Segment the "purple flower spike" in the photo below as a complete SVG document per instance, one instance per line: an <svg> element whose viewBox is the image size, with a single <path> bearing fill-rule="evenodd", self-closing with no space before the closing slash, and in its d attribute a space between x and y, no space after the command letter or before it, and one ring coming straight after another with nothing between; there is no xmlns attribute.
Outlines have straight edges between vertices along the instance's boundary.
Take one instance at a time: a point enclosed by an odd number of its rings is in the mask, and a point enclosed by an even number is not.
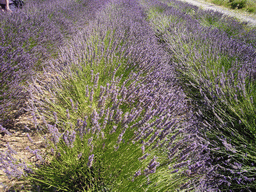
<svg viewBox="0 0 256 192"><path fill-rule="evenodd" d="M141 175L141 170L139 169L134 175L134 177L136 177L140 175Z"/></svg>
<svg viewBox="0 0 256 192"><path fill-rule="evenodd" d="M90 98L89 99L91 103L93 100L94 90L92 87L90 94Z"/></svg>
<svg viewBox="0 0 256 192"><path fill-rule="evenodd" d="M66 109L67 117L67 119L70 119L70 116L69 111L70 110Z"/></svg>
<svg viewBox="0 0 256 192"><path fill-rule="evenodd" d="M6 145L7 147L10 152L10 153L17 154L17 152L10 147L9 143L8 141Z"/></svg>
<svg viewBox="0 0 256 192"><path fill-rule="evenodd" d="M145 151L145 145L144 144L141 148L142 150L143 155Z"/></svg>
<svg viewBox="0 0 256 192"><path fill-rule="evenodd" d="M170 173L176 173L180 170L178 169L175 170Z"/></svg>
<svg viewBox="0 0 256 192"><path fill-rule="evenodd" d="M78 155L78 159L80 159L82 155L82 153L79 153Z"/></svg>
<svg viewBox="0 0 256 192"><path fill-rule="evenodd" d="M56 125L58 122L57 113L55 112L53 112L54 117Z"/></svg>
<svg viewBox="0 0 256 192"><path fill-rule="evenodd" d="M74 110L74 104L72 99L70 97L70 101L72 109Z"/></svg>
<svg viewBox="0 0 256 192"><path fill-rule="evenodd" d="M28 133L27 132L27 136L29 140L32 144L35 144Z"/></svg>
<svg viewBox="0 0 256 192"><path fill-rule="evenodd" d="M92 167L93 160L94 158L94 154L93 154L89 156L87 165L89 168Z"/></svg>
<svg viewBox="0 0 256 192"><path fill-rule="evenodd" d="M2 132L7 134L8 135L12 135L10 132L1 125L0 126L0 131L2 131Z"/></svg>

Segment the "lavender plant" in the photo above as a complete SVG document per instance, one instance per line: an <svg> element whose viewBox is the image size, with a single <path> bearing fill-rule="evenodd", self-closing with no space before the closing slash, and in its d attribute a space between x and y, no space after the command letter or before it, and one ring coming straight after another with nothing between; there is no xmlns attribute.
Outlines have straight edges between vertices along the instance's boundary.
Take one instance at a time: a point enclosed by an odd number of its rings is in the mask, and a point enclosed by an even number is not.
<svg viewBox="0 0 256 192"><path fill-rule="evenodd" d="M200 131L206 135L205 138L211 142L212 154L215 159L213 162L219 166L219 181L219 188L223 190L230 189L251 189L255 188L255 181L253 175L255 175L255 118L254 87L255 81L254 76L255 70L254 57L254 48L247 44L237 41L221 31L203 26L197 20L172 6L168 6L162 3L154 2L147 5L149 17L162 43L165 43L167 49L174 58L174 61L184 89L187 96L191 98L191 104L195 107L197 115L202 118L202 122L209 127ZM162 7L160 13L155 7Z"/></svg>
<svg viewBox="0 0 256 192"><path fill-rule="evenodd" d="M185 2L180 1L166 0L161 0L160 2L172 7L173 7L186 15L192 16L190 17L194 19L195 19L202 25L214 28L216 28L226 33L228 36L248 44L250 44L255 47L255 38L256 40L255 33L255 26L251 26L250 23L242 22L238 21L231 17L227 16L222 13L216 11L208 10L203 10L198 7Z"/></svg>
<svg viewBox="0 0 256 192"><path fill-rule="evenodd" d="M39 185L42 190L73 191L103 190L108 191L166 191L180 189L194 189L199 186L204 187L201 183L214 182L215 167L211 165L207 141L201 137L198 131L199 121L191 113L182 90L178 87L173 72L173 68L168 65L169 58L157 42L153 32L146 21L142 10L136 1L112 1L106 8L99 12L94 20L70 42L68 46L63 48L58 60L52 60L52 66L46 69L43 78L37 77L30 86L30 97L29 104L33 117L35 125L40 133L46 133L47 152L44 159L38 157L41 162L38 168L32 168L33 173L23 178L31 181L35 187ZM49 82L42 80L51 78ZM58 74L53 77L49 74Z"/></svg>
<svg viewBox="0 0 256 192"><path fill-rule="evenodd" d="M23 110L24 104L28 95L24 88L25 82L31 80L35 73L42 70L48 58L52 57L56 57L57 52L56 51L58 46L63 45L66 40L76 33L79 28L87 23L93 16L95 11L101 7L104 4L97 1L91 1L85 4L85 1L77 2L67 0L63 1L27 1L24 9L15 11L11 14L6 14L1 11L0 35L1 33L0 44L0 83L1 87L0 92L0 121L6 126L5 120L13 118L13 112L16 111L15 116L19 115Z"/></svg>
<svg viewBox="0 0 256 192"><path fill-rule="evenodd" d="M26 149L38 159L38 164L29 165L14 158L15 151L7 144L8 149L5 154L1 153L2 168L10 178L19 178L32 184L32 190L57 191L171 191L179 190L194 191L238 190L249 190L255 188L255 119L255 86L254 47L241 40L239 34L230 34L209 26L201 22L209 15L176 1L165 3L157 1L140 1L142 7L134 0L112 0L95 15L95 19L91 19L83 29L79 28L68 44L60 48L59 55L49 61L49 65L44 67L43 73L33 77L29 83L29 107L35 127L45 140L46 146L46 153L30 148ZM82 2L81 10L103 2L96 1ZM51 21L63 23L57 19L61 15L53 13L48 16ZM146 17L155 30L155 33L149 26ZM6 129L0 126L2 132L9 133ZM76 23L84 23L83 18ZM209 20L211 25L217 22ZM218 19L219 15L212 13ZM64 4L61 9L64 13ZM35 9L36 14L41 12ZM177 82L176 75L180 78Z"/></svg>

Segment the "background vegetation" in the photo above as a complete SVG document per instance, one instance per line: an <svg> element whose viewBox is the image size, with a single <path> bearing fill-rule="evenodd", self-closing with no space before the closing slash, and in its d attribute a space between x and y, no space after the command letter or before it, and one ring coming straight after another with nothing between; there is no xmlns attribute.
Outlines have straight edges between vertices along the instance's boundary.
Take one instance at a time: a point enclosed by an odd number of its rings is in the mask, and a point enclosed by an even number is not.
<svg viewBox="0 0 256 192"><path fill-rule="evenodd" d="M205 0L207 1L215 4L218 5L224 6L232 9L237 9L245 11L251 13L255 14L256 12L256 1L254 0Z"/></svg>

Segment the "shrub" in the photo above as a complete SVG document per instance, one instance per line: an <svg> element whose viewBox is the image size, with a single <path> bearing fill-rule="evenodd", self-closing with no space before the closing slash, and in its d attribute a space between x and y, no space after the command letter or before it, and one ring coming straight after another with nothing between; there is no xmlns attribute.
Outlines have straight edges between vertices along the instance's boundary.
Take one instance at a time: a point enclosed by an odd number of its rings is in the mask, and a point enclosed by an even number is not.
<svg viewBox="0 0 256 192"><path fill-rule="evenodd" d="M52 66L46 69L45 74L58 74L58 76L48 76L48 78L37 78L31 86L31 94L30 105L34 119L35 126L40 130L49 134L47 140L48 146L47 161L38 168L33 169L34 173L30 174L27 178L45 191L50 190L93 190L128 191L157 190L161 191L192 188L207 180L211 180L215 168L210 165L211 160L208 155L207 143L197 133L196 126L198 122L189 111L181 89L177 87L171 68L167 65L169 58L158 44L144 17L141 9L135 1L113 1L89 23L88 27L75 36L68 46L62 49L59 59L52 61ZM53 79L47 83L42 79ZM40 124L40 120L45 122Z"/></svg>
<svg viewBox="0 0 256 192"><path fill-rule="evenodd" d="M156 14L152 18L152 12L148 10L149 17L157 35L173 57L173 61L176 65L176 70L180 78L182 86L193 107L197 112L198 116L202 118L202 121L208 125L208 129L200 129L205 136L204 138L210 142L212 156L215 165L219 164L219 173L215 179L220 181L219 189L249 189L255 187L255 180L250 176L255 174L255 126L255 104L254 100L255 96L255 83L253 75L255 73L254 48L242 41L237 40L232 34L223 33L223 31L210 27L201 25L200 19L203 13L196 15L186 15L184 13L188 4L180 3L178 11L176 7L168 6L163 4L165 12ZM165 24L166 18L176 18L177 16L180 18L179 22L169 22L169 26ZM154 9L154 4L148 3L146 8L150 10ZM211 12L214 16L218 17L218 13ZM245 51L240 51L243 46ZM255 34L254 29L250 33Z"/></svg>
<svg viewBox="0 0 256 192"><path fill-rule="evenodd" d="M75 3L69 0L61 1L48 1L27 1L23 9L15 11L11 14L7 14L1 12L0 34L1 38L0 45L0 60L1 64L0 71L0 122L5 125L5 121L21 114L28 95L28 93L24 88L26 81L30 81L37 71L41 73L46 64L46 60L57 55L57 47L63 45L66 40L76 33L79 27L84 25L93 17L96 10L105 3L89 3L81 2Z"/></svg>
<svg viewBox="0 0 256 192"><path fill-rule="evenodd" d="M247 0L229 0L231 8L233 9L237 9L235 8L240 9L245 8L247 3Z"/></svg>

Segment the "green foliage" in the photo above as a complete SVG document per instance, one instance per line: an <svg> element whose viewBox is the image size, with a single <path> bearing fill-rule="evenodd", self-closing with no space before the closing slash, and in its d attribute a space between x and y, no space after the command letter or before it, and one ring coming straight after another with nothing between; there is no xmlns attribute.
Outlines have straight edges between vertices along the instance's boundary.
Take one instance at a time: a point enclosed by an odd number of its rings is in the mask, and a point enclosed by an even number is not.
<svg viewBox="0 0 256 192"><path fill-rule="evenodd" d="M235 8L240 9L247 7L246 6L247 0L229 0L230 5L232 9L237 9Z"/></svg>
<svg viewBox="0 0 256 192"><path fill-rule="evenodd" d="M98 98L100 94L101 86L106 86L106 84L112 81L115 76L120 77L122 74L122 77L118 85L120 86L128 76L131 71L133 67L127 68L126 64L127 60L123 57L123 53L119 51L120 47L114 52L113 53L113 57L110 62L110 60L108 60L105 52L107 49L111 49L113 42L113 38L114 32L110 34L110 31L108 31L103 41L104 45L103 53L98 46L102 44L95 37L91 37L91 42L89 39L87 43L94 47L96 58L91 58L83 59L79 65L75 64L71 64L70 68L67 72L68 74L61 77L57 77L62 80L61 87L56 87L57 91L56 92L56 101L52 102L48 102L49 108L48 113L46 112L45 116L50 118L52 115L51 111L56 111L60 119L67 120L67 109L69 110L71 119L74 123L78 118L82 118L87 115L91 114L93 110L97 108ZM93 89L94 94L92 102L90 100L90 94ZM95 87L95 79L98 78L97 87ZM109 106L109 101L106 101L106 106ZM122 44L122 40L118 43ZM77 107L76 111L73 107ZM87 50L88 52L91 50ZM114 74L115 68L116 70Z"/></svg>
<svg viewBox="0 0 256 192"><path fill-rule="evenodd" d="M93 47L94 53L92 58L79 55L80 63L73 63L68 68L63 71L64 76L56 79L55 87L51 90L55 92L52 96L44 93L43 96L45 101L44 105L45 109L39 115L43 115L47 121L52 124L57 123L58 130L69 131L76 130L77 126L77 120L88 116L86 133L82 137L76 134L76 139L72 147L68 147L62 139L56 146L49 140L48 152L45 156L49 157L47 163L40 165L40 168L35 168L34 173L23 179L33 183L33 186L39 186L44 191L82 191L165 191L168 189L175 189L190 179L181 174L182 168L178 173L171 174L169 167L176 162L169 163L167 150L152 149L150 145L145 147L145 153L150 153L146 160L138 160L144 155L141 148L142 142L132 142L139 127L129 128L144 117L145 113L143 110L139 117L129 124L127 129L119 122L108 123L104 130L100 133L94 134L87 130L93 126L91 120L92 113L101 111L98 105L101 86L105 87L110 82L115 86L120 88L124 85L127 87L135 81L130 78L131 72L137 71L136 67L129 67L128 58L124 57L120 50L125 50L123 40L115 38L115 30L111 31L107 31L102 41L97 34L87 39L87 44ZM161 165L157 168L157 172L148 176L142 174L134 179L134 174L139 170L143 171L154 156L158 157L157 161ZM119 108L125 113L135 109L138 104L135 98L135 102L128 103L124 102L120 104ZM112 100L106 100L104 108L112 109L114 104ZM88 166L88 157L94 153L93 165L90 169ZM110 51L113 50L111 60L107 60L106 50ZM124 130L126 129L121 142L117 143L119 136ZM117 126L116 131L110 134L113 126ZM90 94L93 89L94 91L93 99L91 101ZM147 142L154 133L153 131L144 142ZM52 114L52 111L56 112L58 121ZM55 152L52 155L49 149L53 148ZM105 115L98 122L103 123ZM39 125L43 130L47 127L44 125ZM76 158L79 154L83 154L80 158ZM88 142L89 138L93 141L89 144ZM104 48L100 47L103 41ZM69 118L67 115L67 108L69 112ZM54 100L48 99L55 96ZM154 117L151 121L153 121L158 117ZM89 93L86 91L89 86ZM99 80L95 84L95 79ZM114 48L113 44L118 45ZM122 83L126 80L126 84Z"/></svg>
<svg viewBox="0 0 256 192"><path fill-rule="evenodd" d="M211 2L217 5L223 5L227 4L229 0L212 0Z"/></svg>
<svg viewBox="0 0 256 192"><path fill-rule="evenodd" d="M55 188L59 191L79 191L83 190L86 191L90 190L94 191L98 191L102 189L107 189L105 180L104 175L104 167L101 161L101 150L95 151L94 162L93 166L89 168L87 165L88 161L88 157L90 153L90 145L89 147L85 138L82 142L80 138L81 137L77 137L73 147L71 148L67 147L63 140L58 144L58 154L52 159L50 163L46 163L39 168L34 170L35 173L27 178L32 181L32 185L36 186L40 184L40 188L44 191L53 191ZM78 157L81 152L82 156ZM86 138L88 139L88 135Z"/></svg>
<svg viewBox="0 0 256 192"><path fill-rule="evenodd" d="M254 13L255 15L256 8L256 4L254 0L209 0L210 2L215 4L218 5L227 7L233 9L237 9L249 12L250 13Z"/></svg>
<svg viewBox="0 0 256 192"><path fill-rule="evenodd" d="M161 43L167 44L170 53L173 57L173 61L177 63L176 70L181 81L185 92L195 110L200 109L200 113L205 122L209 122L211 126L207 132L203 130L210 142L214 143L212 151L214 158L219 157L229 159L230 157L230 162L238 162L242 165L241 170L248 171L250 176L255 173L255 169L251 165L256 162L255 141L256 134L255 129L256 126L255 121L256 108L255 103L255 79L249 78L242 78L242 71L243 60L238 56L230 56L224 52L219 51L214 41L217 41L217 37L213 42L211 39L196 39L187 28L182 26L186 26L186 21L180 21L179 23L180 27L175 30L172 29L173 25L163 25L166 17L171 18L176 15L167 15L159 13L152 16L154 8L150 8L147 12L150 22L154 28L157 35L161 39ZM231 37L242 35L235 31L231 31L229 27L216 18L208 14L204 17L198 19L202 25L213 26L223 30ZM228 150L222 139L223 135L232 144ZM246 183L244 186L235 184L228 189L235 188L247 188ZM221 174L237 177L226 171ZM238 92L237 86L243 87ZM228 83L230 78L232 78L232 82ZM185 36L184 40L180 36ZM212 93L216 93L214 97ZM218 150L214 149L218 146ZM184 25L180 23L184 22Z"/></svg>
<svg viewBox="0 0 256 192"><path fill-rule="evenodd" d="M158 140L149 145L149 140L154 134L156 127L152 126L154 131L142 140L135 141L135 134L140 131L139 123L146 115L146 108L142 109L138 116L132 121L124 125L122 121L109 120L105 127L94 132L90 129L94 127L93 116L106 109L114 111L112 115L117 115L116 108L122 110L121 119L124 115L141 107L140 98L136 95L128 102L122 99L121 95L117 95L118 107L113 99L108 96L103 106L98 105L102 95L102 89L111 87L119 92L120 89L129 89L129 85L145 85L146 80L140 77L146 77L148 71L140 71L139 65L134 65L131 57L125 52L128 46L123 38L119 38L114 29L105 30L103 35L95 29L94 34L67 46L66 52L59 53L71 58L68 64L64 61L52 66L58 74L53 77L51 82L40 90L38 85L33 84L38 90L39 101L36 105L35 116L44 121L36 126L44 134L49 126L53 126L59 131L60 139L58 143L49 140L45 156L46 161L33 168L33 173L29 173L23 180L29 183L28 189L36 191L38 186L42 191L134 191L138 192L149 191L176 191L184 184L197 180L204 179L205 175L195 174L196 175L185 174L186 167L173 170L180 158L175 152L170 161L170 151L166 144L158 148ZM217 149L212 147L212 154L220 157L229 158L244 165L243 170L254 173L249 164L256 161L255 143L256 127L255 115L256 103L256 83L249 78L244 79L244 93L239 93L227 86L229 72L235 68L237 63L243 61L237 56L231 56L223 52L214 52L212 44L215 40L202 38L194 39L192 34L190 39L182 39L179 35L190 34L190 30L181 29L188 24L185 19L165 14L165 7L157 6L147 10L147 19L153 26L160 43L175 48L168 50L172 55L172 61L177 65L176 72L187 96L189 104L193 107L199 107L197 113L203 113L204 122L212 123L212 130L202 130L202 135L221 148ZM202 25L218 27L228 31L228 27L223 24L215 17L208 15L201 20ZM134 176L137 171L144 171L155 156L159 165L154 174ZM177 148L177 152L190 143L185 140L183 135L177 129L168 135L167 140L176 134L180 135L174 139L173 144L178 145L182 140L182 147ZM67 132L76 131L74 143L68 144L64 137ZM228 151L220 139L223 135L232 141L232 145ZM84 119L86 122L85 131L79 135L79 129ZM97 121L102 125L109 115L103 114ZM240 80L238 74L234 74L234 87L239 85ZM215 98L211 95L217 90L223 91L222 96ZM32 37L29 41L31 50L37 45ZM150 123L165 117L157 115L148 121ZM167 30L172 23L180 24L176 29ZM191 9L185 9L186 14L194 15L195 11ZM179 114L179 123L183 123L183 115ZM139 160L146 153L150 155L144 160ZM92 165L89 165L89 158L93 155ZM193 154L188 156L190 160L196 159ZM229 36L233 36L236 32L230 32ZM67 55L67 50L75 52ZM240 144L245 142L246 148ZM129 28L124 32L129 34ZM135 79L133 74L139 75ZM141 146L146 147L143 152ZM48 15L51 20L53 15ZM212 105L211 109L207 108ZM221 78L225 83L221 82Z"/></svg>

